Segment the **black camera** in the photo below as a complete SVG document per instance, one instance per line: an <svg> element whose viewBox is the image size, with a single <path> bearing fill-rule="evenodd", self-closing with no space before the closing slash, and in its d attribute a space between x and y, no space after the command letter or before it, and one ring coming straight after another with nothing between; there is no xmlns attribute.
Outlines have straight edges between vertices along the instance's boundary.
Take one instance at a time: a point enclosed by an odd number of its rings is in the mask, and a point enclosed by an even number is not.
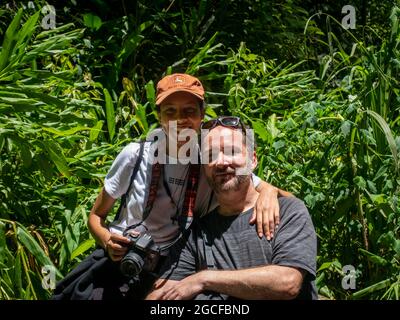
<svg viewBox="0 0 400 320"><path fill-rule="evenodd" d="M124 236L130 240L129 249L127 253L121 261L120 265L120 269L123 275L132 278L138 276L142 270L153 271L158 261L158 252L155 245L153 240L150 234L146 232L138 234L128 233L130 232L124 232Z"/></svg>

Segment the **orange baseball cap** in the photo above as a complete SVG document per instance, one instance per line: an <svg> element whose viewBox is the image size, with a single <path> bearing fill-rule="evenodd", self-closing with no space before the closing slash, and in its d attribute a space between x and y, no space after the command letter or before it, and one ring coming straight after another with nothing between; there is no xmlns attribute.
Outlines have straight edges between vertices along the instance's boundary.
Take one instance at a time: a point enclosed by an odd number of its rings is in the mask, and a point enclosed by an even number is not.
<svg viewBox="0 0 400 320"><path fill-rule="evenodd" d="M171 75L166 76L159 81L157 85L156 105L161 104L163 100L173 93L181 91L187 92L192 94L204 102L204 89L200 80L193 76L186 74L176 73Z"/></svg>

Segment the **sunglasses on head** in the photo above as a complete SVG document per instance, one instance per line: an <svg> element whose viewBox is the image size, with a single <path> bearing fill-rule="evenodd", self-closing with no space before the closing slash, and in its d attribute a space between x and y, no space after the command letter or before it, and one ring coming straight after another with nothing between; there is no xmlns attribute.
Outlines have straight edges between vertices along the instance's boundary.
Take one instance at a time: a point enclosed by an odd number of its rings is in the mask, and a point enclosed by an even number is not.
<svg viewBox="0 0 400 320"><path fill-rule="evenodd" d="M237 128L241 129L245 132L245 128L244 125L239 117L231 116L220 116L219 118L213 119L210 120L202 123L201 128L202 129L206 129L210 130L219 125L221 125L227 127Z"/></svg>

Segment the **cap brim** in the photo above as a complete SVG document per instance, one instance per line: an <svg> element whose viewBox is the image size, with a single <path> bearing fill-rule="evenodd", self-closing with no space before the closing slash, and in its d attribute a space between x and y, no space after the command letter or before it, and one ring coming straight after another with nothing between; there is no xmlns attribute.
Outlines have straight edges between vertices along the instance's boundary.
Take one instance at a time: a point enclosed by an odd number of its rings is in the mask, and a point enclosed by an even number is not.
<svg viewBox="0 0 400 320"><path fill-rule="evenodd" d="M188 89L180 88L175 88L177 89L172 89L164 92L160 95L156 101L156 105L160 105L167 97L174 93L179 92L186 92L191 94L198 98L202 101L204 101L204 97L201 94L197 93L194 92Z"/></svg>

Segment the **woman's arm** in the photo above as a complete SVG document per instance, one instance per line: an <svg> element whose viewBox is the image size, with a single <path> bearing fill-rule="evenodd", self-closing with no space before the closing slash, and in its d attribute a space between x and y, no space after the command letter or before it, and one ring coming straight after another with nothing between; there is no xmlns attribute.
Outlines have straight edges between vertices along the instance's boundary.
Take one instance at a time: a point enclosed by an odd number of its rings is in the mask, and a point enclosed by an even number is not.
<svg viewBox="0 0 400 320"><path fill-rule="evenodd" d="M99 194L91 211L89 215L88 222L88 227L90 232L94 238L97 243L107 251L110 257L113 261L117 261L122 259L126 252L128 248L123 244L128 244L130 240L118 234L112 233L109 231L106 225L105 220L108 214L112 208L116 200L106 193L104 187Z"/></svg>

